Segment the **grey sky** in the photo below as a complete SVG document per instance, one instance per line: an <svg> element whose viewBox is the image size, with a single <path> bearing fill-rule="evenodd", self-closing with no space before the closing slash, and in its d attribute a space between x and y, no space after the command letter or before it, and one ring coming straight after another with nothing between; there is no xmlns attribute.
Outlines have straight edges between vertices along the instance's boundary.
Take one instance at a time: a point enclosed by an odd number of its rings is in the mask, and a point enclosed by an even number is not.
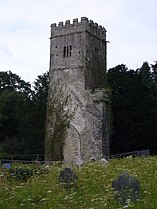
<svg viewBox="0 0 157 209"><path fill-rule="evenodd" d="M108 69L122 63L127 65L131 69L135 69L141 66L144 61L148 61L150 64L157 59L157 29L156 25L157 21L157 11L156 13L157 4L157 0L73 0L0 0L0 71L10 70L15 73L21 76L24 80L32 82L37 76L45 72L49 69L49 45L50 27L51 23L56 23L70 19L71 21L75 18L80 18L84 16L105 27L107 31L107 38L110 42L108 45Z"/></svg>

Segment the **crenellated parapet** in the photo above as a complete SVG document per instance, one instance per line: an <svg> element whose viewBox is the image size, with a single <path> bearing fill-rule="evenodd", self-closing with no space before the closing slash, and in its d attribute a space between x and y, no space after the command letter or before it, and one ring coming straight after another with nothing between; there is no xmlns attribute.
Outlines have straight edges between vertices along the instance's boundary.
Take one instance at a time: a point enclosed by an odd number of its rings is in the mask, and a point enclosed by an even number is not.
<svg viewBox="0 0 157 209"><path fill-rule="evenodd" d="M55 23L51 24L51 38L54 37L55 37L68 34L82 32L88 32L93 35L103 40L106 40L106 29L100 25L99 25L91 20L85 17L81 17L81 21L79 23L78 18L72 20L74 21L71 24L70 20L66 20L64 24L64 22L60 22L57 24Z"/></svg>

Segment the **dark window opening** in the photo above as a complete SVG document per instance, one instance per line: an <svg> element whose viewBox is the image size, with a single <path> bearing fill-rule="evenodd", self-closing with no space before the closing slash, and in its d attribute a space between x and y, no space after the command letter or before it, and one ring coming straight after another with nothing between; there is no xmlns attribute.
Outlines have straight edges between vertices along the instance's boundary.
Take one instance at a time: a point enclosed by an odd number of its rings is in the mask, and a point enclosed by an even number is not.
<svg viewBox="0 0 157 209"><path fill-rule="evenodd" d="M71 58L71 53L72 47L70 44L69 49L69 55Z"/></svg>
<svg viewBox="0 0 157 209"><path fill-rule="evenodd" d="M68 58L69 52L69 47L67 45L66 50L66 54Z"/></svg>
<svg viewBox="0 0 157 209"><path fill-rule="evenodd" d="M63 57L66 57L66 47L64 45L63 53Z"/></svg>
<svg viewBox="0 0 157 209"><path fill-rule="evenodd" d="M63 55L64 59L66 57L71 57L72 53L72 46L71 45L69 46L64 46L63 51Z"/></svg>

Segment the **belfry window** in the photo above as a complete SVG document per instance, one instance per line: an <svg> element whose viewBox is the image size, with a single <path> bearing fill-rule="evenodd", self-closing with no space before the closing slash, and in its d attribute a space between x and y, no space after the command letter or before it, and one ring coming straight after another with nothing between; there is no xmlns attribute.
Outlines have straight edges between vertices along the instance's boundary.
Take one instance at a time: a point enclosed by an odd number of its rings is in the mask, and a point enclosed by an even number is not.
<svg viewBox="0 0 157 209"><path fill-rule="evenodd" d="M64 58L69 57L71 57L72 51L72 46L71 45L69 46L64 46L63 51L63 56Z"/></svg>

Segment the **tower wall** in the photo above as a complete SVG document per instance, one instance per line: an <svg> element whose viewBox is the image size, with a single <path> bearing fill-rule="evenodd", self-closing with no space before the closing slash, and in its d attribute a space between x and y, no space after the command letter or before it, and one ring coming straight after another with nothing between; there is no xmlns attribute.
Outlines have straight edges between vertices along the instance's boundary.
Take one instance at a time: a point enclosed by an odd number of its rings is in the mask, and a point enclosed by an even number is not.
<svg viewBox="0 0 157 209"><path fill-rule="evenodd" d="M107 93L102 89L105 83L106 67L106 30L102 27L90 20L90 22L87 18L83 17L79 23L78 19L74 19L72 24L68 19L63 25L63 22L51 25L50 62L50 88L54 85L63 85L63 90L70 95L72 103L72 107L76 109L75 114L70 123L65 135L64 140L63 154L65 161L89 160L92 156L99 160L104 155L109 155L109 142L108 125L106 114L106 104L101 101Z"/></svg>

